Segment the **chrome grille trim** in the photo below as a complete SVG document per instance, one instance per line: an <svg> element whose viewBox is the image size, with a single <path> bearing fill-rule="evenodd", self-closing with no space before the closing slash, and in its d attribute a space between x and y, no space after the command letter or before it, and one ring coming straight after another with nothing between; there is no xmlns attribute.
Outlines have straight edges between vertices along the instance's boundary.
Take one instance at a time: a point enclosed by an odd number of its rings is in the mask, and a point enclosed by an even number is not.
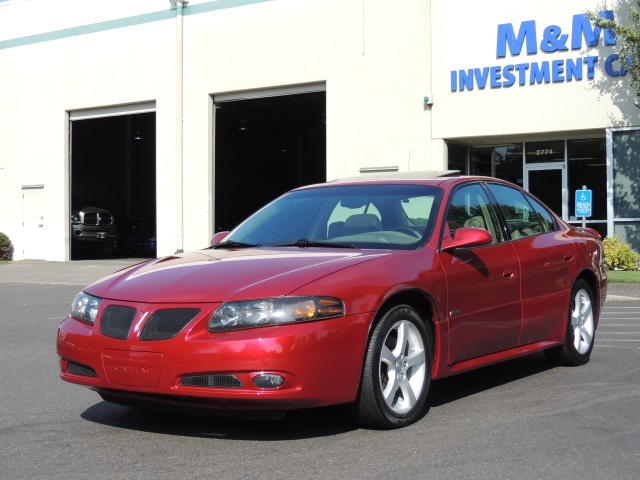
<svg viewBox="0 0 640 480"><path fill-rule="evenodd" d="M86 225L92 225L96 226L105 225L112 225L114 220L113 215L106 213L84 213L83 218L83 223Z"/></svg>

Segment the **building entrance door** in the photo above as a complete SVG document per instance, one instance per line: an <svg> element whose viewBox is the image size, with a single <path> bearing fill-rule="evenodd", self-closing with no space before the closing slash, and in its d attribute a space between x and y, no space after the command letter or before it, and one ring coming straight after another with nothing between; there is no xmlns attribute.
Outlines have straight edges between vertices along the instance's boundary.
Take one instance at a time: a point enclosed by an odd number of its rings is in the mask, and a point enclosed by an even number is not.
<svg viewBox="0 0 640 480"><path fill-rule="evenodd" d="M550 163L548 164L541 164L527 165L525 168L525 179L524 188L537 197L557 214L566 220L568 216L567 176L564 164L556 163Z"/></svg>
<svg viewBox="0 0 640 480"><path fill-rule="evenodd" d="M47 247L44 224L44 185L38 185L34 186L23 186L22 191L23 243L23 259L36 259L40 260L45 258L45 250Z"/></svg>

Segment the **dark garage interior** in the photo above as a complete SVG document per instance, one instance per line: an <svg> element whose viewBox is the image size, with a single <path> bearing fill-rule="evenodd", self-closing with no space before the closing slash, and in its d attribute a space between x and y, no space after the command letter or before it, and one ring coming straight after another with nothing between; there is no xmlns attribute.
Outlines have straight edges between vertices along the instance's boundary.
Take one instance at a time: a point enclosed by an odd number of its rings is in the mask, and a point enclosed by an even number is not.
<svg viewBox="0 0 640 480"><path fill-rule="evenodd" d="M222 231L231 229L260 207L287 191L303 185L326 181L326 95L323 91L253 99L215 102L215 231Z"/></svg>
<svg viewBox="0 0 640 480"><path fill-rule="evenodd" d="M114 256L152 258L156 256L156 138L155 112L71 121L71 164L70 168L71 206L71 260ZM110 212L115 218L115 228L108 219ZM80 217L79 211L89 212Z"/></svg>
<svg viewBox="0 0 640 480"><path fill-rule="evenodd" d="M156 258L156 113L152 112L77 120L71 121L71 149L70 170L71 174L70 249L72 260L114 257ZM216 231L229 230L266 203L294 187L326 181L326 94L322 91L253 99L215 102L214 219ZM109 225L110 213L114 218L114 226Z"/></svg>

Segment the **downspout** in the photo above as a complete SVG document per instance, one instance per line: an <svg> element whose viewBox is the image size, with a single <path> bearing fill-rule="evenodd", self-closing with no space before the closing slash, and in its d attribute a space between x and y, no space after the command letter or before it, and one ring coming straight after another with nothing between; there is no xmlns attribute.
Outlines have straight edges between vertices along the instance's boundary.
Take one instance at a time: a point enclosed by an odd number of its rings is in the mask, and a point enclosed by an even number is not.
<svg viewBox="0 0 640 480"><path fill-rule="evenodd" d="M177 187L176 216L177 223L176 228L177 235L176 242L177 249L175 253L182 253L184 250L184 195L183 172L184 153L183 151L184 123L183 114L183 90L184 86L183 75L183 13L189 1L179 0L170 0L171 4L176 6L176 183Z"/></svg>

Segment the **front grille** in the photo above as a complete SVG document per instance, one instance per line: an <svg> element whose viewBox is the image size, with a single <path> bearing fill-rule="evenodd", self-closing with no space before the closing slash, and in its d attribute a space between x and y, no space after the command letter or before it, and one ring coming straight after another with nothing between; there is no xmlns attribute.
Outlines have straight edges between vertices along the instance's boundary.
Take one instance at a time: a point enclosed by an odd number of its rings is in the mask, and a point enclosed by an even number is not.
<svg viewBox="0 0 640 480"><path fill-rule="evenodd" d="M145 323L139 336L140 341L166 340L175 337L200 311L200 309L194 308L170 308L168 309L162 309L155 311Z"/></svg>
<svg viewBox="0 0 640 480"><path fill-rule="evenodd" d="M180 385L185 386L205 387L216 388L243 388L244 386L241 380L234 375L222 374L217 374L215 375L201 375L184 377L180 382Z"/></svg>
<svg viewBox="0 0 640 480"><path fill-rule="evenodd" d="M105 309L100 320L100 332L104 335L113 338L123 340L127 338L136 313L136 309L128 306L114 305L108 305Z"/></svg>
<svg viewBox="0 0 640 480"><path fill-rule="evenodd" d="M84 376L91 377L97 377L96 372L92 368L79 364L73 362L69 362L67 368L68 373Z"/></svg>
<svg viewBox="0 0 640 480"><path fill-rule="evenodd" d="M106 213L85 213L83 219L83 223L86 225L92 225L96 226L107 225L113 225L113 215Z"/></svg>

